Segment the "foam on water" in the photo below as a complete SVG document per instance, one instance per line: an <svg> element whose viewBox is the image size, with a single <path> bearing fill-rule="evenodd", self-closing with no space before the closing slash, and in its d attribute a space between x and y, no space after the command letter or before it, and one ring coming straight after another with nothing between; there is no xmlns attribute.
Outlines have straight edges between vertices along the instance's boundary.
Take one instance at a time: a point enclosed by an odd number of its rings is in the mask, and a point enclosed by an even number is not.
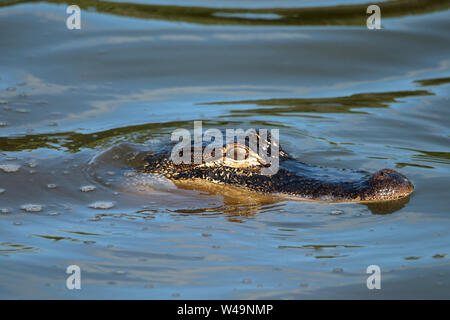
<svg viewBox="0 0 450 320"><path fill-rule="evenodd" d="M43 206L39 204L25 204L21 206L21 209L27 212L33 213L42 211L43 210Z"/></svg>
<svg viewBox="0 0 450 320"><path fill-rule="evenodd" d="M0 169L7 173L12 173L17 172L20 168L22 166L15 164L0 164Z"/></svg>

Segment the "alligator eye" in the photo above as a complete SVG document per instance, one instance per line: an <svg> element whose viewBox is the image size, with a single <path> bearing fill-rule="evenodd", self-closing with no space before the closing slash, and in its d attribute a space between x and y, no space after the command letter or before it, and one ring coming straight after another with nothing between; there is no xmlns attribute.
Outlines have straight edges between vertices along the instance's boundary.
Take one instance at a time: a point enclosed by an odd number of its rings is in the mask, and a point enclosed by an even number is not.
<svg viewBox="0 0 450 320"><path fill-rule="evenodd" d="M224 151L225 157L225 165L236 167L240 167L260 165L262 161L258 154L257 154L251 150L246 146L240 144L234 143L236 144L230 144L226 146Z"/></svg>

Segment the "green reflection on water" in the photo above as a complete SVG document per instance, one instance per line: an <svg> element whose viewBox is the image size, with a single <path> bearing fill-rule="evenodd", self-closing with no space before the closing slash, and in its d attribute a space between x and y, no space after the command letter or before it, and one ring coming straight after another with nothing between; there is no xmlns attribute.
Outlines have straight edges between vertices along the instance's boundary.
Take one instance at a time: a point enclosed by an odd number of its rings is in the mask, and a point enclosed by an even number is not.
<svg viewBox="0 0 450 320"><path fill-rule="evenodd" d="M203 24L254 25L354 25L365 26L367 17L366 10L369 4L361 4L300 8L217 8L182 6L166 5L155 5L87 0L49 0L45 2L60 4L76 5L85 10L94 10L98 12L137 18L187 22ZM394 0L378 3L370 3L380 6L383 18L388 18L427 13L444 10L450 8L450 2L446 0ZM39 0L6 0L0 6L5 6L23 3L43 2ZM278 19L267 19L266 15L278 15ZM250 18L244 14L251 14L255 15Z"/></svg>
<svg viewBox="0 0 450 320"><path fill-rule="evenodd" d="M350 96L325 98L298 98L276 99L254 100L228 101L205 103L202 105L222 105L245 104L271 107L273 108L263 108L240 110L232 110L231 113L241 116L266 115L276 115L294 113L367 113L363 111L356 111L353 109L368 108L388 108L390 103L397 102L397 98L402 98L414 96L422 96L433 95L430 91L418 90L416 91L404 91L354 94Z"/></svg>
<svg viewBox="0 0 450 320"><path fill-rule="evenodd" d="M0 137L0 151L16 151L31 150L40 148L59 149L74 153L79 151L83 148L109 147L120 142L144 143L148 140L158 136L170 134L176 128L192 127L192 120L185 121L175 121L128 126L92 133L85 134L77 132L64 132L4 137ZM330 113L366 113L353 109L364 108L388 108L390 103L397 102L397 98L432 95L430 91L419 90L415 91L404 91L377 93L364 93L343 97L321 98L312 98L308 99L302 98L255 100L230 101L207 103L202 105L218 105L251 104L265 107L243 110L232 110L230 116L274 115L274 116L303 113L317 113L321 114ZM237 125L242 127L242 122L238 122L223 120L202 121L205 127L223 127ZM258 121L248 123L254 126L275 127L285 127L276 122ZM436 157L438 153L427 153L427 157ZM447 154L446 162L449 159Z"/></svg>
<svg viewBox="0 0 450 320"><path fill-rule="evenodd" d="M434 167L430 166L415 164L412 163L396 162L396 166L399 168L408 167L406 166L413 167L414 167L426 169L435 169Z"/></svg>
<svg viewBox="0 0 450 320"><path fill-rule="evenodd" d="M3 242L1 243L0 244L0 255L7 256L11 253L24 252L37 252L39 249L35 247L23 245L21 244L16 244L8 242ZM3 250L2 247L6 247Z"/></svg>
<svg viewBox="0 0 450 320"><path fill-rule="evenodd" d="M0 151L16 151L31 150L40 148L57 149L64 149L69 152L77 152L84 148L95 148L100 146L107 147L119 141L117 139L123 139L129 142L141 143L151 138L156 134L170 133L176 128L182 127L192 121L173 121L162 123L151 123L140 125L135 125L118 128L87 134L75 132L66 132L42 134L28 135L8 137L0 137ZM229 122L215 122L215 125L225 124ZM206 120L204 123L208 123Z"/></svg>
<svg viewBox="0 0 450 320"><path fill-rule="evenodd" d="M285 246L287 245L281 246L281 245L277 247L280 249L286 249L290 248L309 249L321 250L327 248L360 248L364 246L352 245L312 245L292 246Z"/></svg>
<svg viewBox="0 0 450 320"><path fill-rule="evenodd" d="M85 241L70 237L55 236L45 235L34 235L37 237L49 240L54 240L52 241L57 242L63 240L68 240L72 242L79 242L85 244L94 244L97 242L93 241Z"/></svg>
<svg viewBox="0 0 450 320"><path fill-rule="evenodd" d="M416 152L419 153L412 156L413 158L418 160L421 161L433 163L450 164L450 152L449 152L427 151L410 148L406 148L396 147L396 149L405 150ZM399 165L411 165L409 164L399 163ZM428 167L426 166L421 166L424 167Z"/></svg>
<svg viewBox="0 0 450 320"><path fill-rule="evenodd" d="M436 86L445 84L450 83L450 77L446 77L448 78L441 78L427 79L413 81L423 86Z"/></svg>

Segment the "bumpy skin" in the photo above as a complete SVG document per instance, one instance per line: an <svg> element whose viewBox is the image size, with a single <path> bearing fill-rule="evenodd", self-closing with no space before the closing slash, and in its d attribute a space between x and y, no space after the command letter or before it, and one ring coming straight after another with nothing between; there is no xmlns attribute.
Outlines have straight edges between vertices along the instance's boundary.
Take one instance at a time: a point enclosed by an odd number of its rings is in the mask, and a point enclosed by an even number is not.
<svg viewBox="0 0 450 320"><path fill-rule="evenodd" d="M292 158L280 149L280 167L277 173L269 176L260 174L261 166L232 167L221 164L215 164L210 166L190 164L175 165L170 158L170 152L152 153L146 157L146 164L143 170L148 173L160 174L172 180L207 181L209 182L230 185L258 192L284 196L294 199L314 201L333 202L366 202L396 200L408 196L414 189L413 185L406 177L392 169L383 169L373 174L362 171L354 171L325 168L307 165Z"/></svg>

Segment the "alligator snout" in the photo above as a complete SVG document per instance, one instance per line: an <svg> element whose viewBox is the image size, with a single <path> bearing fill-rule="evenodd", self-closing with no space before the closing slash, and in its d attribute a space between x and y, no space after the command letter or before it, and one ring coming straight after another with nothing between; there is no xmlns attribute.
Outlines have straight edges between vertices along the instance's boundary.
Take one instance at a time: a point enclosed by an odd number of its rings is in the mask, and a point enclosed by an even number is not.
<svg viewBox="0 0 450 320"><path fill-rule="evenodd" d="M368 183L368 187L366 190L364 197L364 201L371 201L394 200L402 198L407 196L413 192L414 187L410 180L403 175L396 171L391 169L382 169L375 173L369 178Z"/></svg>

